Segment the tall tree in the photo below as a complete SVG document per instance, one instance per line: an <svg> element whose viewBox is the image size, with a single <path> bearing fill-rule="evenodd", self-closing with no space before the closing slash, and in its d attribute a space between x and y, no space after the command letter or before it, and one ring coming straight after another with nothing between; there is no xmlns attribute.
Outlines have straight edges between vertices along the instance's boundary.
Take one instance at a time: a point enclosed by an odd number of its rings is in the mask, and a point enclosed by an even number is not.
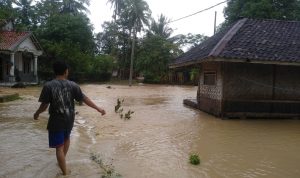
<svg viewBox="0 0 300 178"><path fill-rule="evenodd" d="M83 14L78 15L66 14L58 14L50 17L44 25L41 25L37 31L37 35L47 55L47 60L56 59L62 59L66 60L75 71L87 72L89 69L89 62L94 55L95 49L95 45L93 36L92 27L88 18Z"/></svg>
<svg viewBox="0 0 300 178"><path fill-rule="evenodd" d="M0 3L0 19L14 19L16 15L15 9L14 9L12 5L12 1L10 0L1 0Z"/></svg>
<svg viewBox="0 0 300 178"><path fill-rule="evenodd" d="M98 33L96 37L96 42L99 54L100 53L105 54L109 54L113 56L118 56L119 46L123 45L119 43L122 43L120 39L122 38L122 33L118 27L118 24L114 22L105 22L102 24L103 32Z"/></svg>
<svg viewBox="0 0 300 178"><path fill-rule="evenodd" d="M229 24L237 20L242 17L255 18L273 19L288 20L300 20L300 1L298 0L229 0L227 4L227 6L224 10L224 15L226 20L226 24Z"/></svg>
<svg viewBox="0 0 300 178"><path fill-rule="evenodd" d="M35 16L34 7L32 4L33 0L15 0L13 1L16 6L17 6L16 10L18 15L17 22L16 21L17 25L18 25L27 30L30 30L33 25L35 24L34 19Z"/></svg>
<svg viewBox="0 0 300 178"><path fill-rule="evenodd" d="M49 18L60 13L62 5L60 0L40 0L42 1L38 1L36 5L36 9L38 16L38 23L42 25L46 23Z"/></svg>
<svg viewBox="0 0 300 178"><path fill-rule="evenodd" d="M147 25L149 24L149 20L151 13L151 12L147 3L143 0L127 0L126 8L126 13L128 14L129 22L130 22L129 26L132 27L133 31L133 35L131 51L130 70L129 82L129 86L133 85L132 84L133 68L134 55L135 49L135 42L137 33L141 31L143 27L144 24Z"/></svg>
<svg viewBox="0 0 300 178"><path fill-rule="evenodd" d="M162 14L161 14L158 19L158 21L156 21L153 19L152 19L149 31L147 32L153 35L160 35L160 36L165 38L169 38L173 32L173 28L172 30L168 25L168 24L170 21L167 17Z"/></svg>
<svg viewBox="0 0 300 178"><path fill-rule="evenodd" d="M89 6L90 4L90 0L62 0L62 12L65 13L70 13L75 15L80 13L83 12L89 12L89 11L85 5Z"/></svg>
<svg viewBox="0 0 300 178"><path fill-rule="evenodd" d="M177 45L166 38L163 37L159 35L146 35L141 41L141 45L138 50L137 53L136 67L138 72L140 72L144 75L145 79L145 82L149 82L156 83L162 81L167 76L169 68L168 69L168 64L170 63L173 58L177 57L177 53L179 50Z"/></svg>
<svg viewBox="0 0 300 178"><path fill-rule="evenodd" d="M182 48L186 48L184 49L188 50L198 45L207 39L208 39L208 36L203 35L199 34L193 34L189 33L186 35L181 35L183 34L177 35L171 38L172 40Z"/></svg>
<svg viewBox="0 0 300 178"><path fill-rule="evenodd" d="M124 0L108 0L108 3L110 3L114 9L113 12L114 10L113 16L115 22L117 20L117 16L119 16L124 8L125 8L125 5Z"/></svg>

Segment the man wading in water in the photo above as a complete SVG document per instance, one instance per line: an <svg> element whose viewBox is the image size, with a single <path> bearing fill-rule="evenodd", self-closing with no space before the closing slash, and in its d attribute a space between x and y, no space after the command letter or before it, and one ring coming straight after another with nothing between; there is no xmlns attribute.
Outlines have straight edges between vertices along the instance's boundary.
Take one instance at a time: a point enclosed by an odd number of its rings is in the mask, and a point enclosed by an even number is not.
<svg viewBox="0 0 300 178"><path fill-rule="evenodd" d="M49 82L45 84L40 95L39 102L41 102L40 106L34 114L34 119L38 121L39 114L43 112L47 109L50 103L49 112L50 115L47 127L48 131L49 141L49 147L56 148L56 155L59 166L63 173L63 175L67 175L70 171L67 172L66 164L66 160L65 158L69 148L70 142L70 134L73 127L75 115L74 108L74 100L79 102L83 102L90 107L95 109L103 115L105 114L105 110L99 107L92 101L88 97L83 94L79 86L75 83L71 81L67 80L68 74L68 67L66 63L61 61L53 63L53 70L56 76L56 78Z"/></svg>

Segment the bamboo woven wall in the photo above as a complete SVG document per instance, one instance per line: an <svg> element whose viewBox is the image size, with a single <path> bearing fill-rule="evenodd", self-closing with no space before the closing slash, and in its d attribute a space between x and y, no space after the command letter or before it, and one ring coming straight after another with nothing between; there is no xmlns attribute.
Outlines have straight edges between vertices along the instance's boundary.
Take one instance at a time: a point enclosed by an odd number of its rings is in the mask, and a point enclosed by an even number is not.
<svg viewBox="0 0 300 178"><path fill-rule="evenodd" d="M224 88L223 92L224 104L224 112L266 113L276 113L293 114L300 113L300 66L286 66L242 63L224 63L223 68L223 79Z"/></svg>

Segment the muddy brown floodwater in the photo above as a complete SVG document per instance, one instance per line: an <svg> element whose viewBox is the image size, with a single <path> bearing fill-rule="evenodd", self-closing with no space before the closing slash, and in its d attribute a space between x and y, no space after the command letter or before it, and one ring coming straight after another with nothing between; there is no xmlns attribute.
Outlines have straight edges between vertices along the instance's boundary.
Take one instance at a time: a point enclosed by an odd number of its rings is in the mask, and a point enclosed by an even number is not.
<svg viewBox="0 0 300 178"><path fill-rule="evenodd" d="M71 145L67 161L72 172L69 177L100 177L105 174L104 170L96 163L90 159L90 154L98 155L99 160L105 165L126 178L166 178L170 177L187 178L191 177L206 178L300 178L300 120L275 120L271 119L239 120L221 120L202 112L187 107L182 104L183 99L195 97L197 87L142 85L130 87L119 85L111 85L111 89L106 87L109 85L82 85L83 91L98 104L106 108L107 114L103 118L96 112L86 106L77 106L78 113L74 129L71 136ZM35 177L48 178L59 177L59 169L56 164L55 154L54 150L48 148L48 144L46 128L48 113L42 114L39 121L33 121L32 115L38 106L37 99L41 88L34 87L16 90L22 96L21 100L0 104L0 177L26 177L31 178ZM130 120L124 121L114 111L114 107L118 98L124 98L124 112L130 109L135 112ZM193 153L200 155L201 163L197 166L191 165L188 161L189 157Z"/></svg>

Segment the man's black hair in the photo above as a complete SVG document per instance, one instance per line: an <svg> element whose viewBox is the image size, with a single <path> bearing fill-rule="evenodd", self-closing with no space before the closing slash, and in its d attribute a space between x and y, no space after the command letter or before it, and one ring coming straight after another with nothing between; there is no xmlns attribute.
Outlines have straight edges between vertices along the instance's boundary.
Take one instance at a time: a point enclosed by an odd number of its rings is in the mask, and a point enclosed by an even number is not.
<svg viewBox="0 0 300 178"><path fill-rule="evenodd" d="M53 70L56 76L57 75L63 75L68 68L69 70L69 68L66 62L64 61L57 61L53 63Z"/></svg>

